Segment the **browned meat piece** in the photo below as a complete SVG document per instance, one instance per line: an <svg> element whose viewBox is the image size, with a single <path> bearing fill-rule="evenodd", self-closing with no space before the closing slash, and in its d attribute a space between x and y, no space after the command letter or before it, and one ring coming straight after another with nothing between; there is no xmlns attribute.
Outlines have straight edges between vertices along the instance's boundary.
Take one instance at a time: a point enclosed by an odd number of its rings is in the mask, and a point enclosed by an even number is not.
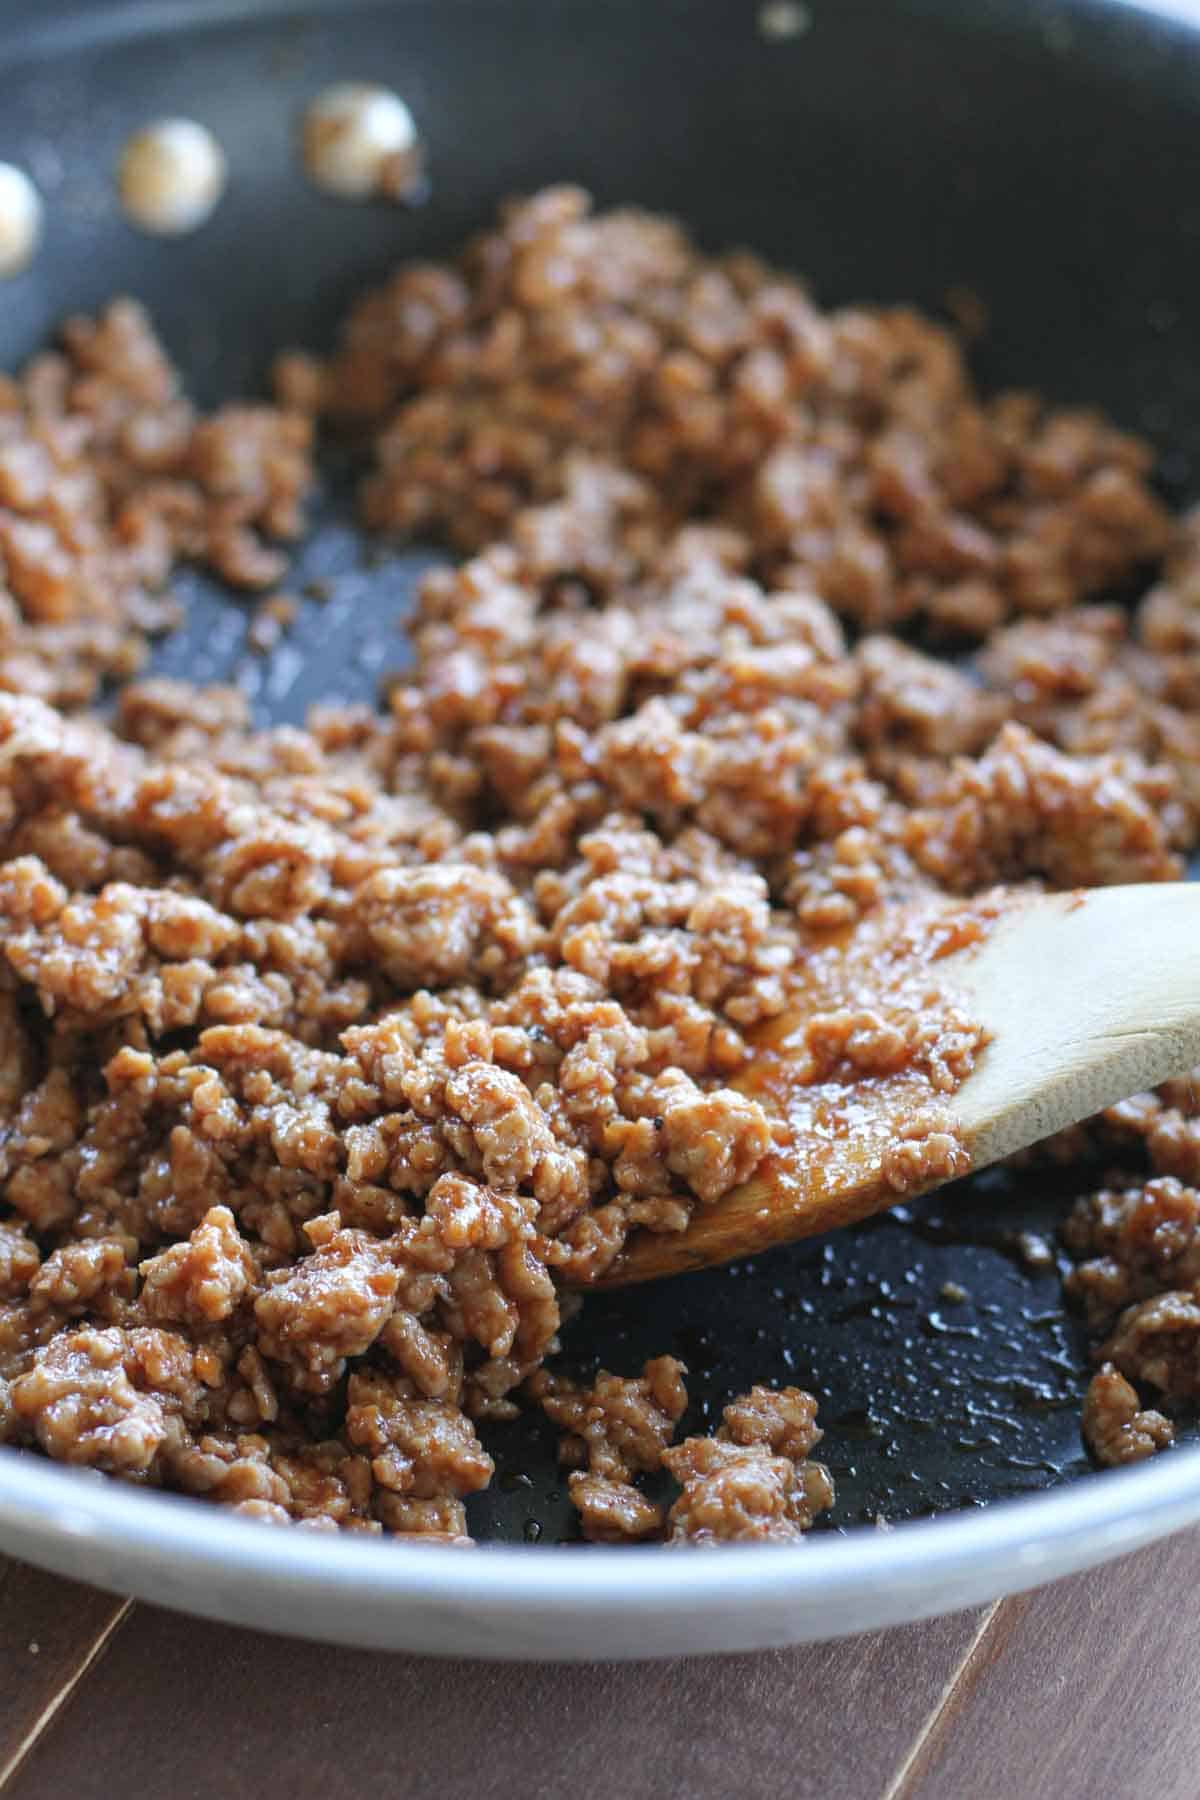
<svg viewBox="0 0 1200 1800"><path fill-rule="evenodd" d="M134 1476L153 1474L159 1461L184 1442L184 1426L204 1419L205 1395L190 1345L177 1335L145 1328L131 1330L83 1328L62 1333L35 1354L32 1367L13 1384L11 1399L15 1417L30 1428L43 1450L60 1459Z"/></svg>
<svg viewBox="0 0 1200 1800"><path fill-rule="evenodd" d="M593 1473L625 1482L633 1472L651 1472L660 1466L663 1452L687 1406L684 1366L673 1357L663 1356L647 1362L640 1378L621 1378L600 1370L590 1388L581 1388L562 1377L540 1372L530 1384L530 1392L554 1423L566 1434L560 1450L564 1461L586 1463Z"/></svg>
<svg viewBox="0 0 1200 1800"><path fill-rule="evenodd" d="M141 1304L148 1317L161 1321L175 1321L199 1328L224 1321L242 1304L260 1279L254 1257L238 1231L234 1216L226 1206L211 1207L187 1240L176 1243L141 1264Z"/></svg>
<svg viewBox="0 0 1200 1800"><path fill-rule="evenodd" d="M326 1391L341 1376L347 1358L362 1356L389 1320L400 1274L383 1244L362 1232L338 1228L337 1215L332 1215L335 1231L318 1241L318 1247L288 1270L277 1271L255 1303L260 1349L268 1360L292 1365L292 1379L300 1386L318 1393Z"/></svg>
<svg viewBox="0 0 1200 1800"><path fill-rule="evenodd" d="M809 1395L757 1388L727 1408L718 1436L669 1447L687 1399L673 1358L579 1388L547 1372L564 1312L558 1285L601 1277L634 1229L671 1233L762 1170L780 1128L746 1070L759 1029L796 1009L796 1094L844 1119L870 1084L903 1083L906 1109L887 1162L896 1190L962 1165L949 1102L980 1050L980 1029L939 992L917 942L933 913L953 932L985 928L990 883L1167 880L1200 836L1200 516L1172 524L1149 484L1149 450L1100 419L1019 394L980 398L953 335L906 309L821 310L800 283L745 255L708 257L673 223L630 210L598 215L579 191L560 187L514 204L453 264L406 267L352 307L331 360L291 355L278 370L279 407L236 402L200 418L137 305L117 300L0 389L0 1438L220 1501L255 1519L462 1542L467 1497L491 1477L486 1432L532 1392L561 1428L586 1536L794 1538L831 1499ZM304 729L254 730L240 693L156 678L124 687L112 725L81 710L110 676L127 682L177 610L165 589L180 562L201 560L234 585L276 588L309 484L313 427L325 417L366 431L368 526L439 530L471 555L422 582L411 624L412 660L380 708L318 707ZM1114 1363L1088 1405L1098 1455L1137 1454L1163 1438L1121 1379L1195 1396L1200 1105L1178 1084L1112 1110L1071 1141L1101 1147L1114 1172L1066 1228L1080 1296ZM953 666L888 634L913 623L927 646L983 640L972 666ZM669 1516L636 1485L666 1464L684 1486ZM1099 600L1151 564L1152 584L1134 616ZM879 934L902 906L912 955L885 957ZM260 618L262 644L290 608L280 594Z"/></svg>
<svg viewBox="0 0 1200 1800"><path fill-rule="evenodd" d="M662 1532L663 1508L644 1495L631 1483L600 1474L577 1471L568 1476L568 1487L571 1499L578 1512L583 1536L593 1542L620 1543L658 1537Z"/></svg>
<svg viewBox="0 0 1200 1800"><path fill-rule="evenodd" d="M1134 1382L1152 1386L1168 1396L1186 1400L1200 1398L1200 1285L1190 1290L1161 1292L1126 1309L1121 1315L1103 1351L1120 1372Z"/></svg>
<svg viewBox="0 0 1200 1800"><path fill-rule="evenodd" d="M1174 1429L1170 1421L1157 1411L1141 1409L1136 1391L1109 1361L1092 1378L1084 1401L1082 1427L1085 1440L1100 1463L1112 1466L1141 1460L1170 1445L1174 1438Z"/></svg>
<svg viewBox="0 0 1200 1800"><path fill-rule="evenodd" d="M785 1541L798 1539L833 1502L833 1486L823 1465L804 1460L821 1435L815 1424L816 1403L811 1396L791 1387L778 1392L757 1386L748 1395L725 1408L723 1422L714 1438L689 1438L661 1458L683 1490L669 1512L669 1539L704 1544L722 1541Z"/></svg>

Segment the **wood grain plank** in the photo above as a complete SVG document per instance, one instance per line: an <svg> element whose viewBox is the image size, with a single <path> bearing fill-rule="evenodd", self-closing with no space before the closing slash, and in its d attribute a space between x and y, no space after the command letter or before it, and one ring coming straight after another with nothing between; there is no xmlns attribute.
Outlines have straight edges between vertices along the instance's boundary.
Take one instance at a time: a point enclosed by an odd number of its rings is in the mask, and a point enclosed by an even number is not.
<svg viewBox="0 0 1200 1800"><path fill-rule="evenodd" d="M126 1605L122 1599L62 1580L6 1558L0 1558L0 1753L0 1784L30 1737L68 1691Z"/></svg>
<svg viewBox="0 0 1200 1800"><path fill-rule="evenodd" d="M896 1800L1050 1800L1128 1800L1144 1794L1159 1800L1195 1800L1200 1791L1200 1712L1195 1703L1200 1636L1200 1532L1190 1531L1095 1571L1002 1603L896 1790Z"/></svg>
<svg viewBox="0 0 1200 1800"><path fill-rule="evenodd" d="M764 1655L634 1665L494 1665L342 1651L223 1628L140 1607L22 1764L3 1800L43 1800L47 1794L70 1793L72 1800L169 1795L175 1800L319 1794L326 1800L402 1791L408 1800L471 1794L472 1800L554 1800L569 1791L573 1800L709 1800L827 1797L834 1769L838 1795L879 1797L971 1649L983 1615L973 1612L865 1638Z"/></svg>

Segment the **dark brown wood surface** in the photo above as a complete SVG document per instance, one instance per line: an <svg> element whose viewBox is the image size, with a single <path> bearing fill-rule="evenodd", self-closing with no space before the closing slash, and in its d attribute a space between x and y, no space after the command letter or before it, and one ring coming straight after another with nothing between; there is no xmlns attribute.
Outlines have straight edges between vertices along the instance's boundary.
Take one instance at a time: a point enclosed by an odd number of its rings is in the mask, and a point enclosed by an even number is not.
<svg viewBox="0 0 1200 1800"><path fill-rule="evenodd" d="M991 1607L880 1634L778 1653L642 1665L491 1665L344 1651L219 1627L118 1600L0 1561L0 1800L142 1800L220 1800L229 1797L404 1795L405 1800L661 1800L777 1800L1085 1800L1200 1800L1200 1533L1191 1532L1093 1573Z"/></svg>

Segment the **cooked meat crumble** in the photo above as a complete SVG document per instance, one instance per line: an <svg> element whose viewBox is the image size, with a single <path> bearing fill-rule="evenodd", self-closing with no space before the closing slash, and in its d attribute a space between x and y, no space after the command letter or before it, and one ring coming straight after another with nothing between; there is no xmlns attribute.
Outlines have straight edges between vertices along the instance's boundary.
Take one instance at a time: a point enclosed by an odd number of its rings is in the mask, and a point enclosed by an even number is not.
<svg viewBox="0 0 1200 1800"><path fill-rule="evenodd" d="M488 1424L537 1403L559 1427L584 1535L603 1540L793 1540L832 1502L810 1395L758 1388L727 1406L717 1434L671 1443L687 1405L683 1366L670 1357L580 1386L551 1371L566 1289L604 1276L632 1231L676 1232L758 1171L791 1130L747 1072L755 1042L802 1004L794 1074L820 1127L859 1092L892 1084L907 1109L886 1169L898 1193L963 1166L946 1107L983 1038L938 985L937 957L986 928L997 883L1077 885L1175 878L1200 831L1197 522L1172 520L1148 484L1149 451L1092 414L1053 411L1028 394L978 397L952 334L906 310L822 312L800 284L746 255L705 258L673 224L630 211L597 216L572 188L511 205L453 266L410 266L354 307L332 358L282 357L275 406L234 405L198 418L139 308L119 301L0 389L0 1076L6 1218L0 1225L0 1430L7 1442L298 1525L466 1540L465 1498L489 1483ZM200 558L237 586L277 589L302 518L316 429L356 434L369 460L361 501L368 529L440 532L467 560L425 578L411 626L414 661L381 710L317 708L305 729L252 730L239 694L156 679L125 684L110 724L81 710L173 620L172 568ZM1176 1398L1200 1392L1196 1121L1168 1097L1117 1110L1097 1129L1147 1146L1155 1178L1096 1198L1069 1225L1078 1291L1106 1339L1084 1426L1098 1457L1129 1461L1171 1438L1130 1382ZM1103 596L1146 573L1154 581L1131 617ZM957 667L890 633L973 650ZM680 1487L673 1503L638 1484L664 1470Z"/></svg>
<svg viewBox="0 0 1200 1800"><path fill-rule="evenodd" d="M822 1434L815 1425L816 1403L811 1396L791 1387L777 1392L756 1385L748 1395L725 1408L722 1425L713 1437L690 1438L663 1455L663 1463L682 1485L682 1493L669 1512L670 1540L709 1543L721 1541L788 1541L800 1537L833 1501L833 1487L825 1467L805 1459Z"/></svg>
<svg viewBox="0 0 1200 1800"><path fill-rule="evenodd" d="M640 1378L628 1380L600 1370L589 1390L543 1369L531 1377L526 1390L565 1434L560 1443L560 1461L575 1468L568 1478L570 1497L578 1510L584 1535L592 1540L618 1542L662 1535L663 1509L641 1493L631 1480L633 1472L650 1473L660 1468L677 1425L687 1408L684 1365L668 1355L648 1361Z"/></svg>
<svg viewBox="0 0 1200 1800"><path fill-rule="evenodd" d="M1081 1307L1097 1343L1096 1357L1103 1364L1089 1386L1084 1415L1084 1435L1101 1463L1125 1462L1146 1456L1173 1441L1174 1425L1158 1411L1139 1411L1138 1389L1177 1403L1200 1400L1200 1192L1187 1181L1200 1175L1200 1103L1192 1080L1167 1083L1157 1095L1141 1096L1107 1111L1093 1126L1105 1151L1131 1159L1140 1144L1152 1174L1129 1171L1127 1187L1103 1189L1079 1201L1063 1226L1063 1239L1076 1264L1066 1281L1068 1296Z"/></svg>

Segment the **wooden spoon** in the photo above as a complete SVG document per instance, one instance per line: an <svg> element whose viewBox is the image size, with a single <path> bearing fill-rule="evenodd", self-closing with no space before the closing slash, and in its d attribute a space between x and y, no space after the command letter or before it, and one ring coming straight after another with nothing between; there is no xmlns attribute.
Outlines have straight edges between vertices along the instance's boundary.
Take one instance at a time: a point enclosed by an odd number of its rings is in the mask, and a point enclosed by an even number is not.
<svg viewBox="0 0 1200 1800"><path fill-rule="evenodd" d="M947 1104L973 1173L1119 1100L1200 1066L1200 949L1190 935L1200 927L1200 883L1126 886L1049 895L1015 895L982 941L939 962L939 978L990 1034L974 1068ZM900 1134L895 1092L875 1098L865 1083L831 1154L804 1131L765 1158L752 1178L714 1204L697 1207L686 1231L676 1234L637 1233L597 1286L614 1286L685 1272L848 1224L941 1184L945 1174L901 1193L884 1176L885 1155ZM764 1087L753 1066L734 1083L763 1097ZM772 1039L787 1045L776 1021Z"/></svg>

